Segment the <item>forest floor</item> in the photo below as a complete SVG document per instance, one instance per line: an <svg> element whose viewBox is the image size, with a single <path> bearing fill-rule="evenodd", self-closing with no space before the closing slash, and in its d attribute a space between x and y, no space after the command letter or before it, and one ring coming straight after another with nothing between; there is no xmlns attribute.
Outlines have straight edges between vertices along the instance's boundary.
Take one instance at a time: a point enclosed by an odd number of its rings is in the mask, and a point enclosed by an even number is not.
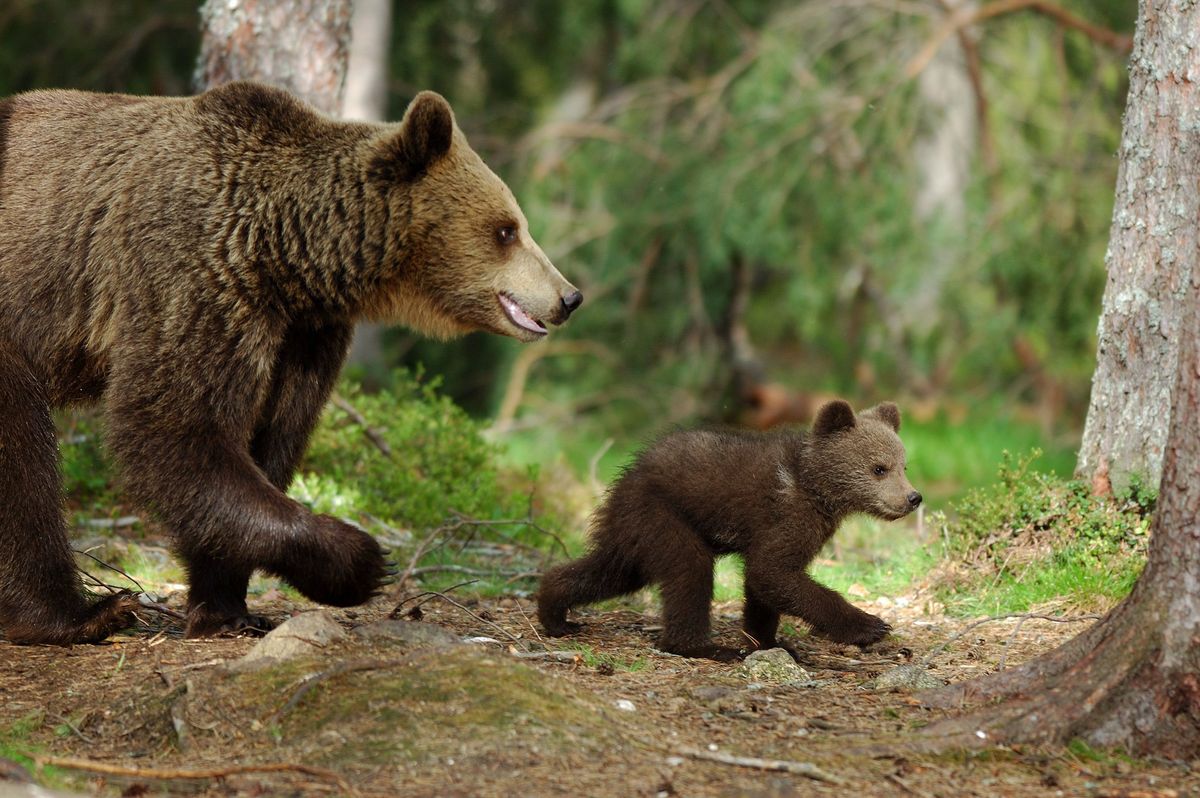
<svg viewBox="0 0 1200 798"><path fill-rule="evenodd" d="M789 795L938 796L1102 796L1140 798L1200 795L1200 767L1132 759L1075 746L1053 751L1011 748L929 754L906 747L919 729L947 713L924 708L910 690L873 690L873 679L899 665L913 665L940 682L955 682L1020 663L1082 631L1087 621L1055 623L1028 617L981 623L947 617L918 594L862 605L892 622L895 634L869 651L801 635L792 638L804 672L748 676L745 667L669 656L653 649L656 616L625 608L583 612L584 631L573 638L541 640L529 598L466 598L404 592L351 611L329 611L329 616L347 631L384 619L406 598L398 614L451 630L447 646L413 642L411 636L353 634L311 650L317 653L252 669L231 665L258 644L254 638L184 641L177 620L148 615L148 627L101 645L63 648L0 646L0 757L0 796L23 795L16 783L26 777L77 794L231 796L785 796ZM725 645L738 645L738 606L724 603L713 610L717 636ZM274 591L251 604L277 620L308 607ZM725 756L783 760L792 773L715 760Z"/></svg>

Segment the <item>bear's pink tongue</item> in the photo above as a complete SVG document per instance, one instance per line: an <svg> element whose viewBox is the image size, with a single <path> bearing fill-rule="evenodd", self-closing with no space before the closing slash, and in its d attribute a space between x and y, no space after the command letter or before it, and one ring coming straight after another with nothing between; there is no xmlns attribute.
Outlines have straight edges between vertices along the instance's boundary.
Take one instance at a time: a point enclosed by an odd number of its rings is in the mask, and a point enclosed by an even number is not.
<svg viewBox="0 0 1200 798"><path fill-rule="evenodd" d="M529 331L541 334L546 333L546 327L530 316L510 297L503 293L498 293L498 297L501 305L509 319L518 326Z"/></svg>

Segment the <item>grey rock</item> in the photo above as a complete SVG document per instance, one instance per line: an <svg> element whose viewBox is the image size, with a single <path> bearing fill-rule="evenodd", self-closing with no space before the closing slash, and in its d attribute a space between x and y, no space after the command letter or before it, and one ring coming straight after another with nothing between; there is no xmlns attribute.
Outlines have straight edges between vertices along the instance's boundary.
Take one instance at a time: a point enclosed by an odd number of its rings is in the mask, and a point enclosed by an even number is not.
<svg viewBox="0 0 1200 798"><path fill-rule="evenodd" d="M406 648L433 648L457 645L461 643L459 636L443 627L430 623L389 619L374 622L355 628L352 634L361 639L367 641L392 644Z"/></svg>
<svg viewBox="0 0 1200 798"><path fill-rule="evenodd" d="M276 662L289 660L304 656L320 654L332 644L348 639L348 635L326 610L302 613L290 619L269 633L244 656L229 666L233 671L250 670L268 666Z"/></svg>
<svg viewBox="0 0 1200 798"><path fill-rule="evenodd" d="M944 686L944 682L930 674L922 665L901 665L884 672L874 679L863 685L869 689L879 691L915 691L936 688Z"/></svg>
<svg viewBox="0 0 1200 798"><path fill-rule="evenodd" d="M765 649L750 653L738 669L739 674L755 682L774 684L811 683L811 675L797 664L791 655L782 648Z"/></svg>

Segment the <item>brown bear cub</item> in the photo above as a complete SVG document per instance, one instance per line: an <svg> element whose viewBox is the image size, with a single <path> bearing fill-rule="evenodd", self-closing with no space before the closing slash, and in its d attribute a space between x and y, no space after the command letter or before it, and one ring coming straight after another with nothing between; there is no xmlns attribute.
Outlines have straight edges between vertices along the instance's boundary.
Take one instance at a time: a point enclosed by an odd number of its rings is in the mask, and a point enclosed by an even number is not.
<svg viewBox="0 0 1200 798"><path fill-rule="evenodd" d="M799 616L817 633L838 642L866 646L881 640L891 629L883 620L854 607L836 592L815 582L806 572L809 563L849 513L865 513L890 520L904 517L922 502L906 477L906 451L897 434L901 419L896 405L887 402L856 415L848 403L837 399L820 408L810 433L791 430L768 432L692 430L670 433L643 452L618 480L593 518L590 554L545 574L538 595L538 618L550 636L565 635L580 628L566 619L567 611L576 606L630 593L652 583L660 586L664 629L658 645L662 650L687 656L732 660L738 652L714 646L709 633L715 557L723 554L740 553L745 561L744 631L754 648L773 648L781 612Z"/></svg>
<svg viewBox="0 0 1200 798"><path fill-rule="evenodd" d="M61 515L53 408L95 402L103 407L108 445L131 495L169 527L189 575L187 634L193 638L265 623L247 612L246 585L255 569L277 574L314 601L345 607L367 601L389 577L386 552L363 530L294 502L286 492L344 360L355 323L363 319L399 323L440 338L480 329L532 342L566 319L583 299L536 244L513 194L470 147L442 96L422 91L396 125L347 122L326 117L282 90L237 81L192 97L170 98L43 90L0 100L0 628L10 642L67 644L99 640L130 624L136 603L128 594L97 600L84 594Z"/></svg>

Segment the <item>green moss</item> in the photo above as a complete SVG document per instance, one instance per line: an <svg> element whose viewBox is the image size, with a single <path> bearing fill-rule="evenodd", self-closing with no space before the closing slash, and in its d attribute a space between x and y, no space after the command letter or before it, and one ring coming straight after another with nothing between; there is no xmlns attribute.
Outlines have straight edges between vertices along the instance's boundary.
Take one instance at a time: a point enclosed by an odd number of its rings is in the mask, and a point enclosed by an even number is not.
<svg viewBox="0 0 1200 798"><path fill-rule="evenodd" d="M596 708L557 689L545 674L503 656L493 656L477 648L459 647L414 653L397 664L334 675L311 688L294 707L277 717L279 710L310 676L333 666L326 660L293 661L261 671L236 675L219 690L239 703L228 714L244 713L270 724L262 729L277 745L311 750L315 760L325 763L385 765L401 757L409 760L501 755L506 749L535 741L542 752L560 752L583 746L608 744L610 724Z"/></svg>

